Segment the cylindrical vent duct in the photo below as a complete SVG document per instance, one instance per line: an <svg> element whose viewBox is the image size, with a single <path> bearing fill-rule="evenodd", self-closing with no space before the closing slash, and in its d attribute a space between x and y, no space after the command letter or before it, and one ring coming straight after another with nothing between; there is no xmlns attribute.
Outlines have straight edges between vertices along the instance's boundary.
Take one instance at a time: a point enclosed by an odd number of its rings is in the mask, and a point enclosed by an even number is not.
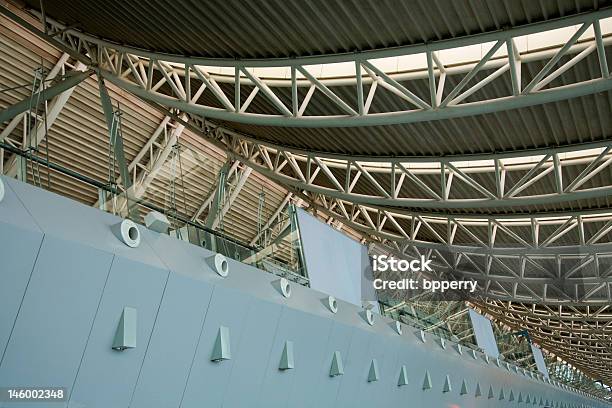
<svg viewBox="0 0 612 408"><path fill-rule="evenodd" d="M136 223L128 219L124 219L124 220L117 224L112 227L114 233L123 243L132 248L135 248L139 246L141 239L140 231Z"/></svg>
<svg viewBox="0 0 612 408"><path fill-rule="evenodd" d="M225 256L217 253L213 256L207 257L207 262L210 266L216 273L222 277L227 277L229 273L229 264Z"/></svg>

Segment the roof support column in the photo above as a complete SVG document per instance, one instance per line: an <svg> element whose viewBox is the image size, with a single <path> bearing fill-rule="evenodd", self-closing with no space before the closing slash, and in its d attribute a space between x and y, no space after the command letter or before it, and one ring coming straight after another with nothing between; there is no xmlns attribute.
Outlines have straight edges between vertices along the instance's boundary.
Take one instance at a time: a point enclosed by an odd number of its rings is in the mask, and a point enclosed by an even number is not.
<svg viewBox="0 0 612 408"><path fill-rule="evenodd" d="M230 195L228 199L220 210L212 217L207 217L207 225L214 229L218 227L220 221L230 209L245 184L253 169L250 167L246 167L243 171L239 178L237 183Z"/></svg>
<svg viewBox="0 0 612 408"><path fill-rule="evenodd" d="M250 245L254 245L261 236L270 226L277 218L285 208L288 203L293 195L292 193L288 193L277 209L274 213L268 220L259 233L250 241Z"/></svg>
<svg viewBox="0 0 612 408"><path fill-rule="evenodd" d="M200 206L199 208L193 216L191 220L196 220L204 211L207 208L211 205L216 196L216 194L219 188L220 184L218 184L212 192ZM231 176L236 170L241 161L234 161L232 165L227 172L226 176Z"/></svg>
<svg viewBox="0 0 612 408"><path fill-rule="evenodd" d="M119 124L112 107L112 103L103 79L98 72L98 77L100 97L109 133L109 140L117 162L122 183L128 197L127 198L129 202L132 183L125 159L122 136L119 130ZM130 208L128 202L128 208L130 218L135 219L137 213Z"/></svg>

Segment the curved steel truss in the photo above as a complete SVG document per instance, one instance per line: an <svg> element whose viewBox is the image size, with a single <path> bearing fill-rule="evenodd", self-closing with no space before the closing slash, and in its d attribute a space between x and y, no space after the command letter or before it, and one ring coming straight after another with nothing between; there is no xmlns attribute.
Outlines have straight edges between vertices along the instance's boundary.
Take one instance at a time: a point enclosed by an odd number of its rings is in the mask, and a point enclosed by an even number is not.
<svg viewBox="0 0 612 408"><path fill-rule="evenodd" d="M259 172L281 183L303 190L357 203L401 207L457 209L492 208L549 204L610 196L612 192L608 176L596 177L603 171L609 171L612 160L612 146L607 142L583 146L527 152L522 158L517 153L482 156L463 156L432 158L362 158L346 156L326 156L268 144L222 128L217 127L214 134L228 148L238 155L239 159ZM254 154L259 156L258 160L251 159ZM200 126L207 126L200 121Z"/></svg>
<svg viewBox="0 0 612 408"><path fill-rule="evenodd" d="M498 299L522 301L536 301L540 303L579 303L606 304L612 302L612 247L609 243L595 244L612 229L608 213L595 213L588 216L569 215L561 216L532 216L524 218L493 219L428 217L422 214L399 213L386 209L378 209L336 200L320 195L297 193L315 209L340 223L363 233L371 242L379 242L399 256L416 257L425 254L434 260L435 268L459 279L472 279L477 281L482 295ZM591 244L552 245L572 231L583 231L583 237ZM584 230L592 231L584 236Z"/></svg>
<svg viewBox="0 0 612 408"><path fill-rule="evenodd" d="M103 41L47 19L46 33L72 51L87 56L102 70L101 74L116 85L145 99L204 117L259 125L307 127L364 126L418 122L473 115L529 106L577 97L612 89L606 57L606 45L612 43L612 37L602 35L600 20L612 16L612 7L598 11L496 32L412 46L358 53L288 59L248 60L207 59L152 53ZM516 43L521 36L572 26L579 27L564 43L534 51L520 50ZM590 78L558 80L570 69L592 53L596 53L601 69ZM483 51L478 59L457 64L445 63L443 52L479 44ZM408 56L427 61L423 68L389 72L389 58ZM491 95L481 91L489 84L505 80L508 93ZM522 74L521 65L542 61L543 65L535 75ZM382 92L396 98L395 102L381 107L376 105L377 95ZM317 98L324 102L325 109L312 108L310 102ZM254 98L263 98L266 109L254 108Z"/></svg>
<svg viewBox="0 0 612 408"><path fill-rule="evenodd" d="M594 378L608 384L612 383L612 359L608 353L612 346L612 316L610 305L577 307L571 306L555 306L507 302L491 299L476 302L476 306L496 319L517 329L527 330L533 339L548 350L553 351L560 357L572 362Z"/></svg>
<svg viewBox="0 0 612 408"><path fill-rule="evenodd" d="M609 241L612 234L612 213L608 210L581 214L570 212L556 215L534 214L507 216L455 216L433 215L427 213L407 212L380 207L371 207L309 193L302 193L298 196L323 208L329 216L361 231L369 231L383 239L393 240L404 245L414 245L425 249L458 252L468 251L474 254L503 256L516 253L519 248L522 255L557 255L592 254L612 251L612 245Z"/></svg>

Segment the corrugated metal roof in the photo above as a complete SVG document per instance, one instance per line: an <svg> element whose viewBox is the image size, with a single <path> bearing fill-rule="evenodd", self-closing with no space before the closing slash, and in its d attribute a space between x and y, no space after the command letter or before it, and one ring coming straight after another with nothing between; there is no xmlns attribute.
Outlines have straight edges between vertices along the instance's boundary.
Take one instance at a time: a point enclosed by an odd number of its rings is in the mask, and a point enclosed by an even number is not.
<svg viewBox="0 0 612 408"><path fill-rule="evenodd" d="M135 2L108 0L103 3L91 0L83 1L54 0L44 2L46 13L57 20L108 40L150 50L182 55L231 58L261 58L315 55L357 51L400 46L463 36L558 18L566 15L588 11L609 5L609 0L537 0L415 0L410 2L391 0L349 0L337 2L322 0L300 1L273 0L257 1L227 0L210 0L205 2L190 0ZM40 9L40 1L26 0L29 7Z"/></svg>

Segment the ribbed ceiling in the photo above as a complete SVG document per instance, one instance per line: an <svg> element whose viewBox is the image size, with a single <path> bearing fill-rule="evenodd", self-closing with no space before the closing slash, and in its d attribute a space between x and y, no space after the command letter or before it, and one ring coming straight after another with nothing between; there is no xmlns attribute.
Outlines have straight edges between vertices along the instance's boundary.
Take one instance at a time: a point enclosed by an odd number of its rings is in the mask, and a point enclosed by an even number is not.
<svg viewBox="0 0 612 408"><path fill-rule="evenodd" d="M611 4L606 0L418 0L408 1L386 0L351 0L334 2L325 0L296 1L276 0L254 1L232 0L188 0L133 2L119 0L93 1L46 0L43 7L49 16L83 31L118 43L160 52L184 55L227 58L263 58L301 56L349 52L399 46L464 36L553 19L577 13L591 11ZM40 9L39 0L26 0L29 7Z"/></svg>

